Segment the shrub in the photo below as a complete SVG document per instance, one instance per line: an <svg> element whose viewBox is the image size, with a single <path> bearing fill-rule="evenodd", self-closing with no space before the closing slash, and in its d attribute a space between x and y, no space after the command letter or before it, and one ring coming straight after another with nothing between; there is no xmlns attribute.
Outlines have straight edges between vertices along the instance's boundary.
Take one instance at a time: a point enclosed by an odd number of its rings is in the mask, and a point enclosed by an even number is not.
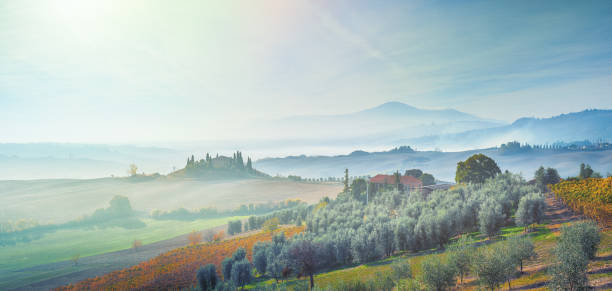
<svg viewBox="0 0 612 291"><path fill-rule="evenodd" d="M188 239L191 245L195 245L201 242L202 238L202 234L194 230L188 235Z"/></svg>
<svg viewBox="0 0 612 291"><path fill-rule="evenodd" d="M448 263L443 261L439 256L430 256L425 258L421 264L422 272L420 280L431 290L441 291L446 290L455 285L455 270L452 265Z"/></svg>
<svg viewBox="0 0 612 291"><path fill-rule="evenodd" d="M404 261L399 262L395 262L391 265L392 273L392 278L397 282L398 282L402 279L407 278L412 278L412 273L409 262L406 260Z"/></svg>
<svg viewBox="0 0 612 291"><path fill-rule="evenodd" d="M276 217L275 217L265 221L262 227L264 231L273 231L279 228L279 219Z"/></svg>

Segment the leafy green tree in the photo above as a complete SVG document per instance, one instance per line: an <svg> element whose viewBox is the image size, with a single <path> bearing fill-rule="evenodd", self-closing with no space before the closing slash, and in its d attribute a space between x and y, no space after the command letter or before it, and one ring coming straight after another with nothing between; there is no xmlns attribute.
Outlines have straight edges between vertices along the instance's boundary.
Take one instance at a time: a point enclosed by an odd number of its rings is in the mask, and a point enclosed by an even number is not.
<svg viewBox="0 0 612 291"><path fill-rule="evenodd" d="M592 170L591 166L587 164L581 163L580 168L579 174L578 178L583 179L589 178L593 175L594 171Z"/></svg>
<svg viewBox="0 0 612 291"><path fill-rule="evenodd" d="M475 254L475 250L473 245L473 241L464 235L458 240L456 244L449 246L447 251L449 256L449 261L451 265L455 268L460 277L460 283L463 284L463 279L470 271Z"/></svg>
<svg viewBox="0 0 612 291"><path fill-rule="evenodd" d="M561 235L553 252L555 256L555 262L549 271L551 277L550 286L552 290L567 290L571 291L588 290L588 279L586 273L589 261L589 258L593 258L600 240L597 226L591 222L584 222L562 227Z"/></svg>
<svg viewBox="0 0 612 291"><path fill-rule="evenodd" d="M425 173L418 178L422 181L422 182L424 186L432 185L435 184L435 179L433 175L426 173Z"/></svg>
<svg viewBox="0 0 612 291"><path fill-rule="evenodd" d="M317 268L316 253L317 255L317 247L313 241L309 238L303 237L304 236L298 237L294 236L294 240L291 244L289 252L292 263L295 267L297 271L298 270L303 274L309 276L310 280L310 288L312 289L314 286L314 274Z"/></svg>
<svg viewBox="0 0 612 291"><path fill-rule="evenodd" d="M366 180L362 178L358 178L353 180L350 187L351 196L356 199L360 198L362 193L364 193L367 189L367 184Z"/></svg>
<svg viewBox="0 0 612 291"><path fill-rule="evenodd" d="M237 261L232 264L231 277L232 282L237 286L242 288L245 285L249 284L252 280L252 266L246 258L241 260Z"/></svg>
<svg viewBox="0 0 612 291"><path fill-rule="evenodd" d="M545 168L541 166L535 173L534 177L536 182L536 183L540 189L540 190L544 192L547 191L547 185L551 184L555 184L559 182L560 181L560 177L556 169L552 168L549 168L545 169Z"/></svg>
<svg viewBox="0 0 612 291"><path fill-rule="evenodd" d="M502 244L498 244L490 247L481 247L475 258L474 262L472 265L473 271L478 278L479 282L490 290L496 290L504 281L508 280L509 283L510 274L514 272L516 267L511 258L507 245Z"/></svg>
<svg viewBox="0 0 612 291"><path fill-rule="evenodd" d="M214 290L219 280L218 279L216 271L214 264L208 264L205 266L200 268L197 272L197 279L199 286L202 291Z"/></svg>
<svg viewBox="0 0 612 291"><path fill-rule="evenodd" d="M478 214L478 217L480 232L487 235L491 239L499 230L503 224L505 217L503 213L502 205L494 199L489 198L482 204L481 209Z"/></svg>
<svg viewBox="0 0 612 291"><path fill-rule="evenodd" d="M522 226L526 228L530 225L536 223L540 223L543 218L546 204L543 197L538 193L531 193L524 196L520 199L517 210L515 216L515 222L518 226Z"/></svg>
<svg viewBox="0 0 612 291"><path fill-rule="evenodd" d="M224 281L229 282L231 281L231 274L233 262L231 258L225 258L222 262L222 272L224 280Z"/></svg>
<svg viewBox="0 0 612 291"><path fill-rule="evenodd" d="M418 169L408 169L410 170L406 170L404 175L407 176L411 176L417 178L421 177L423 174L422 170Z"/></svg>
<svg viewBox="0 0 612 291"><path fill-rule="evenodd" d="M252 255L253 264L258 273L262 275L266 273L267 261L267 255L268 243L262 242L256 242L253 247L253 257Z"/></svg>
<svg viewBox="0 0 612 291"><path fill-rule="evenodd" d="M528 237L524 236L512 236L508 241L510 256L514 264L520 266L520 272L523 273L523 262L536 256L537 255L534 250L534 245L532 241Z"/></svg>
<svg viewBox="0 0 612 291"><path fill-rule="evenodd" d="M409 262L406 260L402 261L397 261L392 264L391 265L392 273L392 277L394 281L398 282L402 279L408 278L412 278L412 273Z"/></svg>
<svg viewBox="0 0 612 291"><path fill-rule="evenodd" d="M428 288L428 290L434 290L439 291L448 290L455 285L455 278L456 274L453 266L447 262L442 261L442 259L438 256L430 256L425 258L421 264L422 273L420 279Z"/></svg>
<svg viewBox="0 0 612 291"><path fill-rule="evenodd" d="M562 229L562 234L559 239L559 244L569 244L581 246L583 252L587 259L591 259L595 258L596 252L601 239L598 226L594 222L588 221L576 223L570 226L564 226Z"/></svg>
<svg viewBox="0 0 612 291"><path fill-rule="evenodd" d="M458 162L457 166L456 177L455 179L457 183L483 183L486 179L495 177L496 175L502 173L495 161L483 154L475 154L469 158L465 161Z"/></svg>

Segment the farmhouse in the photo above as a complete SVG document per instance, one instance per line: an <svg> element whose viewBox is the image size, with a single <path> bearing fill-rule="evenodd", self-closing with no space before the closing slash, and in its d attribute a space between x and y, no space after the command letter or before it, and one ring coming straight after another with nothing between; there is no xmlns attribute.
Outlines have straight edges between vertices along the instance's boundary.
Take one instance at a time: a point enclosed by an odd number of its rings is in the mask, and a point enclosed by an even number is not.
<svg viewBox="0 0 612 291"><path fill-rule="evenodd" d="M399 184L403 185L405 190L410 191L417 190L422 188L422 182L418 179L412 176L399 176L399 180ZM370 179L369 182L373 184L384 185L397 185L398 181L396 181L396 176L392 175L388 175L378 174Z"/></svg>

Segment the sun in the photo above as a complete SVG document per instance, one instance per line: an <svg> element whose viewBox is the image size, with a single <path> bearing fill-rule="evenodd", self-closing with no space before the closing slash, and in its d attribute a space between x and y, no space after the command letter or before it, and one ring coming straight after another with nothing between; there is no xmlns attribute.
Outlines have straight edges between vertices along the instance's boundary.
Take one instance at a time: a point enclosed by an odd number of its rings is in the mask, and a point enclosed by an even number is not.
<svg viewBox="0 0 612 291"><path fill-rule="evenodd" d="M64 24L76 29L88 29L102 21L107 14L112 4L112 1L79 0L55 0L48 2L48 12L50 17L53 17L58 24Z"/></svg>

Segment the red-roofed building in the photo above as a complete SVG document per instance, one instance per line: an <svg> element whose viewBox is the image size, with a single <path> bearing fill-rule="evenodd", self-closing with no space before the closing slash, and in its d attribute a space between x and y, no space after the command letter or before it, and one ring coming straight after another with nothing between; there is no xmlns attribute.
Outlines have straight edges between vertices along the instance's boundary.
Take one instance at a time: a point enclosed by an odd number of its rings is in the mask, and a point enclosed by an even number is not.
<svg viewBox="0 0 612 291"><path fill-rule="evenodd" d="M388 175L378 174L368 181L373 184L386 185L396 185L397 183L395 175ZM411 190L418 189L422 188L422 182L418 179L412 176L400 176L400 183L407 189Z"/></svg>

